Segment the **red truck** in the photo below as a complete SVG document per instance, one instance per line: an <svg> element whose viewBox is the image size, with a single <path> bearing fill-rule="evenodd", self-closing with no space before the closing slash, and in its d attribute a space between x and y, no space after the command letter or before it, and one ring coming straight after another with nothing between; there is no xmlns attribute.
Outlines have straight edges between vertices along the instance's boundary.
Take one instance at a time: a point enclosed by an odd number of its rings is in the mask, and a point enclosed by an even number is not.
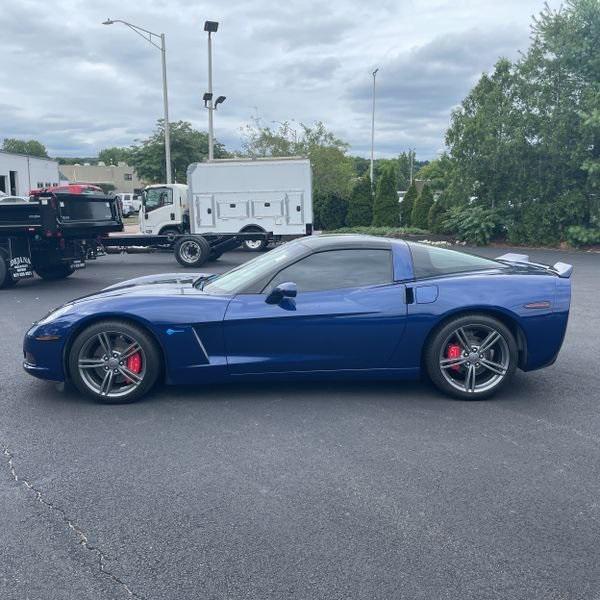
<svg viewBox="0 0 600 600"><path fill-rule="evenodd" d="M103 190L98 186L87 183L72 183L64 185L54 186L48 188L31 190L29 194L32 196L36 197L42 194L49 193L58 193L81 194L104 194Z"/></svg>

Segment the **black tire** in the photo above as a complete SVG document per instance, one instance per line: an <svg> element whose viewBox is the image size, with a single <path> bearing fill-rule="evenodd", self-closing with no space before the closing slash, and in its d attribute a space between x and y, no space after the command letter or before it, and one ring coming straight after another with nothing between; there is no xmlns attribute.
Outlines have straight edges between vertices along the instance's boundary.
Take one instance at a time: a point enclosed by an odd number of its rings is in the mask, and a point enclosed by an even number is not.
<svg viewBox="0 0 600 600"><path fill-rule="evenodd" d="M19 281L14 281L9 272L9 264L8 259L4 252L0 251L0 289L6 289L14 287Z"/></svg>
<svg viewBox="0 0 600 600"><path fill-rule="evenodd" d="M518 348L513 334L502 322L491 316L475 313L456 318L446 323L436 331L426 346L424 353L424 363L430 379L439 390L458 399L469 400L477 400L491 397L507 384L515 372L518 361ZM448 358L451 346L458 347L452 350L460 355ZM497 341L491 343L495 338L490 335L494 332L498 335ZM487 340L489 347L484 347ZM477 384L477 377L481 378Z"/></svg>
<svg viewBox="0 0 600 600"><path fill-rule="evenodd" d="M174 241L176 238L180 233L179 229L176 227L165 227L160 231L159 235L163 235L169 237L171 241Z"/></svg>
<svg viewBox="0 0 600 600"><path fill-rule="evenodd" d="M268 246L268 242L265 238L260 240L244 240L242 243L242 247L245 251L252 252L260 252L265 250ZM241 233L264 233L264 230L257 227L252 227L245 230Z"/></svg>
<svg viewBox="0 0 600 600"><path fill-rule="evenodd" d="M175 257L179 264L185 267L190 268L199 267L207 261L210 255L210 245L206 239L200 236L182 236L175 242L174 250Z"/></svg>
<svg viewBox="0 0 600 600"><path fill-rule="evenodd" d="M58 280L67 278L76 271L71 265L66 263L61 263L57 264L33 267L38 276L46 280Z"/></svg>
<svg viewBox="0 0 600 600"><path fill-rule="evenodd" d="M78 334L70 348L67 360L69 378L78 390L102 403L109 404L131 403L138 400L150 391L155 384L162 370L162 355L156 343L149 333L141 327L124 321L114 320L104 320L91 325ZM111 369L104 366L80 369L79 360L97 360L105 364L102 355L104 351L99 337L100 333L108 336L110 348L119 354L131 347L132 340L139 345L140 362L143 368L139 373L141 381L136 383L133 379L127 379L125 373L120 371L122 362L127 370L127 361L120 361L118 356L113 358L118 362L110 365L118 370L109 375ZM102 394L102 383L107 376L112 377L106 394ZM94 358L87 358L90 351L94 352ZM114 386L114 392L110 386Z"/></svg>

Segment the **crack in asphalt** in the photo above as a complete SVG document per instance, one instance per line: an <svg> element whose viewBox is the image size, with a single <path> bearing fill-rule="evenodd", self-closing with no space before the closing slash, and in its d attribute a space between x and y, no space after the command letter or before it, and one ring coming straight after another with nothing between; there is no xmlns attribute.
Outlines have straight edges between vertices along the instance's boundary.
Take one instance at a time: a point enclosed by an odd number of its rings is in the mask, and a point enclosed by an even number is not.
<svg viewBox="0 0 600 600"><path fill-rule="evenodd" d="M107 558L103 551L98 547L91 544L88 537L82 529L68 516L64 510L45 498L41 490L33 485L30 481L18 474L14 464L13 455L3 443L1 446L3 455L6 459L11 476L16 483L21 484L28 490L35 494L36 500L46 507L59 515L61 519L77 537L78 543L80 545L97 556L99 568L101 573L123 588L130 598L134 598L140 600L145 600L145 598L132 590L125 582L107 568Z"/></svg>

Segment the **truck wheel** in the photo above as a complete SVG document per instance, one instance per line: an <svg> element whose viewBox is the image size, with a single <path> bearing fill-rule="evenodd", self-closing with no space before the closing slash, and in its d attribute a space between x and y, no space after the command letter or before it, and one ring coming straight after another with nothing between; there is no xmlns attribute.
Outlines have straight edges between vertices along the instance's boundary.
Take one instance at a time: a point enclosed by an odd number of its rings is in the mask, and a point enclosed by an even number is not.
<svg viewBox="0 0 600 600"><path fill-rule="evenodd" d="M167 236L169 239L169 241L174 242L176 237L180 234L180 232L178 228L174 227L165 227L160 231L159 235Z"/></svg>
<svg viewBox="0 0 600 600"><path fill-rule="evenodd" d="M43 279L48 280L57 280L66 278L71 275L74 271L73 267L71 265L64 263L59 264L49 265L34 267L35 272Z"/></svg>
<svg viewBox="0 0 600 600"><path fill-rule="evenodd" d="M13 287L19 282L13 280L9 272L9 264L7 259L3 252L0 252L0 289L5 289Z"/></svg>
<svg viewBox="0 0 600 600"><path fill-rule="evenodd" d="M196 267L200 266L206 262L210 255L210 245L205 238L198 236L183 236L176 241L174 251L175 257L179 264L185 267Z"/></svg>
<svg viewBox="0 0 600 600"><path fill-rule="evenodd" d="M242 248L246 251L255 252L259 252L265 250L269 242L265 239L261 239L253 240L247 239L242 242ZM264 230L257 227L250 227L243 230L242 233L264 233Z"/></svg>

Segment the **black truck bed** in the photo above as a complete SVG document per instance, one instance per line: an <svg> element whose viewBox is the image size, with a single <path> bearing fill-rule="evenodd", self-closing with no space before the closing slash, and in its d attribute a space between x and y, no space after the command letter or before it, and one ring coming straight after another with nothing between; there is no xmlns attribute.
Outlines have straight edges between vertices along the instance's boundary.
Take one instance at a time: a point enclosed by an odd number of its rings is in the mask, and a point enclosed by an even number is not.
<svg viewBox="0 0 600 600"><path fill-rule="evenodd" d="M0 202L0 236L31 234L40 233L45 236L51 236L60 233L61 237L91 238L108 233L123 230L122 221L116 198L103 195L51 193L41 195L27 202Z"/></svg>

